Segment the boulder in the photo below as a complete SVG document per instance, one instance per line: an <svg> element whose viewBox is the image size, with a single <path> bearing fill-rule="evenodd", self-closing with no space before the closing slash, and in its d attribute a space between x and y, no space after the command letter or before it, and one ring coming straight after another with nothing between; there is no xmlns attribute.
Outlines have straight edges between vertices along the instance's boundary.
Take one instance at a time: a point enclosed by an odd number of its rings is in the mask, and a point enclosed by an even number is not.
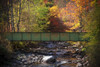
<svg viewBox="0 0 100 67"><path fill-rule="evenodd" d="M49 64L54 63L56 62L56 58L52 56L43 56L43 57L42 61L47 63L51 63Z"/></svg>
<svg viewBox="0 0 100 67"><path fill-rule="evenodd" d="M77 63L76 67L82 67L82 64L81 63Z"/></svg>

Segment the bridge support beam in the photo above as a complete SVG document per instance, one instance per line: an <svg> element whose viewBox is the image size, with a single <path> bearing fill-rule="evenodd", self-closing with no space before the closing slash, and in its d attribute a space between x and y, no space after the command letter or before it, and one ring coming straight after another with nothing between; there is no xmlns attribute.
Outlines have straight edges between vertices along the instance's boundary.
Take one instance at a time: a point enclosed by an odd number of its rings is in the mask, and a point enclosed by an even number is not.
<svg viewBox="0 0 100 67"><path fill-rule="evenodd" d="M7 39L11 41L27 41L25 40L32 41L88 41L88 39L84 39L81 37L87 33L73 32L69 32L57 33L43 32L11 32L9 33L0 33L0 36L2 36Z"/></svg>

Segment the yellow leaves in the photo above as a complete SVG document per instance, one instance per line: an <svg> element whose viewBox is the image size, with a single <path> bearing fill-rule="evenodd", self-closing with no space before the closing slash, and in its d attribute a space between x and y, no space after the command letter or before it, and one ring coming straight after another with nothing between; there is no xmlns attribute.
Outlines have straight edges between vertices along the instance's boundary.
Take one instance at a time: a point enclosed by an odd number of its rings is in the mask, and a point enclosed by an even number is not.
<svg viewBox="0 0 100 67"><path fill-rule="evenodd" d="M58 17L61 17L60 13L59 15L58 13Z"/></svg>
<svg viewBox="0 0 100 67"><path fill-rule="evenodd" d="M51 23L49 22L45 23L48 25Z"/></svg>
<svg viewBox="0 0 100 67"><path fill-rule="evenodd" d="M93 0L90 5L92 8L96 2L96 0Z"/></svg>
<svg viewBox="0 0 100 67"><path fill-rule="evenodd" d="M37 13L37 17L38 16L41 14Z"/></svg>
<svg viewBox="0 0 100 67"><path fill-rule="evenodd" d="M72 28L69 29L75 29L80 26L80 23L75 24Z"/></svg>
<svg viewBox="0 0 100 67"><path fill-rule="evenodd" d="M70 30L65 30L65 32L73 32Z"/></svg>
<svg viewBox="0 0 100 67"><path fill-rule="evenodd" d="M58 6L54 6L50 8L50 12L51 16L56 16L59 12Z"/></svg>
<svg viewBox="0 0 100 67"><path fill-rule="evenodd" d="M58 6L54 6L50 8L50 11L53 11L58 10Z"/></svg>

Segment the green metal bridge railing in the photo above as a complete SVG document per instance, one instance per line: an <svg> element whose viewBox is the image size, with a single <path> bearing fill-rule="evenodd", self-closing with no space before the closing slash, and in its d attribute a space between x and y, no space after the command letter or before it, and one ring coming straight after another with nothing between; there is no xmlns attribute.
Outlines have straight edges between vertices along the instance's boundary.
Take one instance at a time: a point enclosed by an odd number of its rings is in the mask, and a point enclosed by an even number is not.
<svg viewBox="0 0 100 67"><path fill-rule="evenodd" d="M25 40L32 41L88 41L88 39L84 39L81 37L87 33L83 32L60 32L56 33L46 32L10 32L6 33L0 33L0 36L2 36L7 39L11 41L27 41Z"/></svg>

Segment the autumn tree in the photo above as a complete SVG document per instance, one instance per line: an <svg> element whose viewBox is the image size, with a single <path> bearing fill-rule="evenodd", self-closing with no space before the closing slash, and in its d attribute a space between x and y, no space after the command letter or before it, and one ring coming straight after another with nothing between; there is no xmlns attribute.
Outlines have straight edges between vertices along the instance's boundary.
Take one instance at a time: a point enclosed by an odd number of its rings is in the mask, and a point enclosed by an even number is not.
<svg viewBox="0 0 100 67"><path fill-rule="evenodd" d="M76 4L77 8L77 12L79 15L78 14L80 25L80 30L81 32L84 25L84 24L88 23L83 21L85 20L83 18L87 16L88 11L90 11L92 9L95 2L95 0L70 0L72 1Z"/></svg>
<svg viewBox="0 0 100 67"><path fill-rule="evenodd" d="M60 10L58 6L58 5L55 5L51 7L50 10L50 23L49 30L52 32L66 32L64 31L69 30L67 26L65 25L64 24L62 19L60 18L61 16L59 18Z"/></svg>
<svg viewBox="0 0 100 67"><path fill-rule="evenodd" d="M39 1L34 0L26 1L28 0L23 0L22 6L22 10L21 14L22 12L21 16L21 20L20 27L21 27L20 31L27 32L42 32L46 30L48 20L49 14L48 16L49 9L48 11L49 7L46 7L46 4L42 1L44 0L37 0Z"/></svg>

